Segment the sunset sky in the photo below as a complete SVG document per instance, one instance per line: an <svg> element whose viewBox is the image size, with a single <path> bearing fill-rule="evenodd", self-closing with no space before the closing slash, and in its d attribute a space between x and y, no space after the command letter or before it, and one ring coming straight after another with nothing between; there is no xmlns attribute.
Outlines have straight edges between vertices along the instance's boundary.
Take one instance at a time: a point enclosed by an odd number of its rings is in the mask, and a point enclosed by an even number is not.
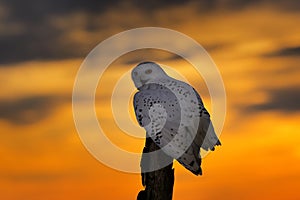
<svg viewBox="0 0 300 200"><path fill-rule="evenodd" d="M173 200L197 200L226 199L230 200L279 199L295 200L300 198L300 107L300 2L296 0L261 0L249 1L241 0L179 1L144 2L140 1L105 1L63 0L59 1L43 0L0 0L0 160L0 199L9 200L45 200L73 199L71 200L117 199L128 200L135 199L142 186L139 174L122 172L111 168L95 159L83 145L74 124L72 110L72 91L77 72L88 53L102 41L115 34L129 29L148 26L169 28L183 33L194 39L206 49L218 67L223 79L227 98L226 120L220 138L222 145L202 160L203 175L197 177L174 161L175 180ZM95 105L98 119L106 135L112 143L129 152L141 153L145 139L130 136L118 127L112 115L111 97L115 86L122 77L141 61L152 60L164 65L170 74L186 80L199 91L207 108L211 113L211 102L207 87L201 76L182 58L170 53L159 50L147 49L128 53L115 60L104 73L97 88ZM119 116L130 119L136 125L130 103L126 113L122 112ZM131 163L121 156L107 152L112 160ZM121 85L124 94L134 87L128 78L128 83ZM101 141L95 141L101 151L106 151L105 146L101 146ZM139 129L139 135L143 135L143 129Z"/></svg>

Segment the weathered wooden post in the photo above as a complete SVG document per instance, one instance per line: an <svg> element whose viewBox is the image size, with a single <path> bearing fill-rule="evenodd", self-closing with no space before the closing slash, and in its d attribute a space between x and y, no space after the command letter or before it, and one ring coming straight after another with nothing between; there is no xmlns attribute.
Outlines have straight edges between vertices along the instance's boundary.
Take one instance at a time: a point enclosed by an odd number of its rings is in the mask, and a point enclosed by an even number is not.
<svg viewBox="0 0 300 200"><path fill-rule="evenodd" d="M145 188L145 190L140 191L138 195L137 200L171 200L173 191L174 179L174 169L172 168L173 164L173 159L164 153L160 153L146 160L142 155L141 166L142 183ZM150 137L147 137L143 153L147 153L159 150L160 149L153 141ZM157 170L143 173L143 169L147 169L150 165L156 164L160 165L160 163L167 160L170 164L162 168Z"/></svg>

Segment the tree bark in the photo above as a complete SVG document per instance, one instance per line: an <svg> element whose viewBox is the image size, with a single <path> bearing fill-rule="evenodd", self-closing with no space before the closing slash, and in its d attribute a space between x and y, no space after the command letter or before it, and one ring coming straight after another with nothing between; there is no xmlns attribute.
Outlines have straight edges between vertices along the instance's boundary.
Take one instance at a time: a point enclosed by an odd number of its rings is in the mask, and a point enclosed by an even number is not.
<svg viewBox="0 0 300 200"><path fill-rule="evenodd" d="M174 183L174 169L172 168L173 164L173 159L164 153L162 153L157 156L154 156L148 161L143 160L143 156L142 156L141 165L142 184L145 186L145 190L140 191L137 198L139 200L172 200L173 187ZM149 165L154 163L159 165L163 160L169 160L171 164L167 165L167 166L152 172L143 172L143 168L148 168L144 165ZM154 143L150 137L147 137L145 146L142 154L146 153L159 150L160 148Z"/></svg>

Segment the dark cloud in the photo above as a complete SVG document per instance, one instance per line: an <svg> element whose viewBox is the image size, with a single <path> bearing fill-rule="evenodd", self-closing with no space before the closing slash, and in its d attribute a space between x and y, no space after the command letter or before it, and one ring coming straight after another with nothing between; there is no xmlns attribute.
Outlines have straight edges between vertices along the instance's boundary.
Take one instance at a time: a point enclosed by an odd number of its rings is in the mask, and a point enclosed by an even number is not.
<svg viewBox="0 0 300 200"><path fill-rule="evenodd" d="M28 33L16 36L9 36L0 38L0 42L1 46L0 48L1 54L0 63L3 64L14 62L17 62L29 60L58 59L71 57L78 56L74 51L65 51L69 48L62 48L63 46L58 43L57 39L59 34L54 30L52 30L47 33L47 30L43 30L38 33L34 31L32 34Z"/></svg>
<svg viewBox="0 0 300 200"><path fill-rule="evenodd" d="M167 8L173 6L181 6L188 3L194 1L192 0L183 1L181 0L171 0L153 1L147 1L133 0L132 3L132 5L134 5L138 8L144 10L148 12L150 12L156 9L162 9Z"/></svg>
<svg viewBox="0 0 300 200"><path fill-rule="evenodd" d="M44 0L46 1L32 0L25 1L19 0L3 0L0 4L2 6L7 10L8 16L1 20L5 20L5 24L14 24L21 27L19 32L14 34L0 34L0 53L1 51L0 64L3 64L31 60L59 59L83 56L94 46L80 45L74 41L72 44L72 40L68 41L62 39L65 34L75 30L67 30L67 27L57 28L51 24L51 19L54 17L63 19L73 12L81 12L88 17L92 17L96 14L100 14L118 1L114 0L110 1L100 1L94 0L90 1L78 0L66 0L56 1ZM81 29L92 30L93 28L92 20L86 20L86 25ZM87 37L87 44L89 40Z"/></svg>
<svg viewBox="0 0 300 200"><path fill-rule="evenodd" d="M300 8L300 1L270 0L257 0L251 1L241 0L228 0L225 4L223 0L199 1L192 0L186 1L173 0L157 1L141 1L137 0L127 1L113 0L109 1L89 0L91 1L81 0L62 0L58 1L48 0L26 0L1 0L0 5L7 13L4 17L0 18L0 23L7 25L14 24L12 27L19 26L20 30L11 34L4 34L0 32L0 49L1 55L0 60L0 64L4 64L29 60L62 59L76 57L84 57L96 44L117 31L125 30L139 26L164 26L157 19L153 19L153 14L159 9L167 13L169 8L173 6L180 7L190 3L199 8L199 14L219 9L239 10L246 7L255 5L258 6L264 3L275 5L280 8L296 9ZM56 27L51 20L52 18L61 19L68 17L73 13L82 13L86 19L79 29L88 32L98 32L100 37L96 41L86 36L80 36L85 38L85 42L79 42L67 36L68 34L76 31L69 27ZM140 11L142 22L135 19L125 20L121 22L112 21L104 15L112 11L117 11L116 14L123 10L120 15L125 13L124 18L129 15L132 8ZM105 36L99 33L107 33ZM176 24L173 20L171 23Z"/></svg>
<svg viewBox="0 0 300 200"><path fill-rule="evenodd" d="M195 1L196 3L195 5L202 11L208 11L213 9L226 10L230 10L234 11L239 10L246 8L250 6L256 7L264 5L268 5L271 7L276 8L282 10L290 10L288 11L296 10L296 11L300 9L300 2L297 0L251 0L253 1L245 0L225 0L227 1L221 0L213 0L209 1Z"/></svg>
<svg viewBox="0 0 300 200"><path fill-rule="evenodd" d="M232 7L236 7L238 5L239 7L252 6L259 6L264 4L265 5L269 5L270 8L276 8L279 10L284 10L288 11L299 10L300 8L300 2L297 0L256 0L252 1L244 0L229 0L230 3ZM221 1L223 0L219 0Z"/></svg>
<svg viewBox="0 0 300 200"><path fill-rule="evenodd" d="M117 62L133 65L131 64L137 64L144 61L154 61L158 62L163 61L168 61L173 60L182 59L181 57L175 54L171 53L167 51L155 49L144 49L140 50L136 50L128 53L118 58Z"/></svg>
<svg viewBox="0 0 300 200"><path fill-rule="evenodd" d="M8 121L14 124L23 125L37 122L47 117L55 108L58 105L65 101L65 98L52 96L35 96L14 100L0 101L0 118Z"/></svg>
<svg viewBox="0 0 300 200"><path fill-rule="evenodd" d="M300 56L300 46L295 46L297 47L289 47L278 50L274 52L272 52L266 55L267 57L286 56Z"/></svg>
<svg viewBox="0 0 300 200"><path fill-rule="evenodd" d="M286 88L274 90L269 90L268 92L270 96L270 100L268 102L261 104L250 106L247 110L253 111L257 111L276 110L286 112L299 112L300 110L300 87L293 87L289 88Z"/></svg>
<svg viewBox="0 0 300 200"><path fill-rule="evenodd" d="M112 0L108 1L98 0L91 0L87 1L83 0L64 0L56 1L46 0L42 1L38 0L29 0L25 1L19 0L2 0L2 3L9 8L10 11L13 12L14 16L19 19L25 21L30 21L33 23L40 20L50 14L61 14L71 12L78 10L82 10L91 13L97 13L102 11L106 9L110 6L112 6L119 2L119 0ZM40 18L33 18L37 16Z"/></svg>

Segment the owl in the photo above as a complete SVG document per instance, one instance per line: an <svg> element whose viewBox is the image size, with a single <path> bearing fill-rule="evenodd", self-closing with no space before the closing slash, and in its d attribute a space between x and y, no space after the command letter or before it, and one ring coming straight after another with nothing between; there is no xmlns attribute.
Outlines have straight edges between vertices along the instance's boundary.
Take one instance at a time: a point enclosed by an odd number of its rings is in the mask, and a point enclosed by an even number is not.
<svg viewBox="0 0 300 200"><path fill-rule="evenodd" d="M208 112L205 108L200 96L193 87L186 83L175 79L167 75L165 71L157 64L153 62L142 62L133 69L131 74L134 84L138 91L134 96L133 102L136 118L140 126L146 130L147 137L149 137L162 149L164 153L176 160L187 169L196 175L202 175L201 164L200 147L207 151L213 151L217 145L221 144L215 132Z"/></svg>

